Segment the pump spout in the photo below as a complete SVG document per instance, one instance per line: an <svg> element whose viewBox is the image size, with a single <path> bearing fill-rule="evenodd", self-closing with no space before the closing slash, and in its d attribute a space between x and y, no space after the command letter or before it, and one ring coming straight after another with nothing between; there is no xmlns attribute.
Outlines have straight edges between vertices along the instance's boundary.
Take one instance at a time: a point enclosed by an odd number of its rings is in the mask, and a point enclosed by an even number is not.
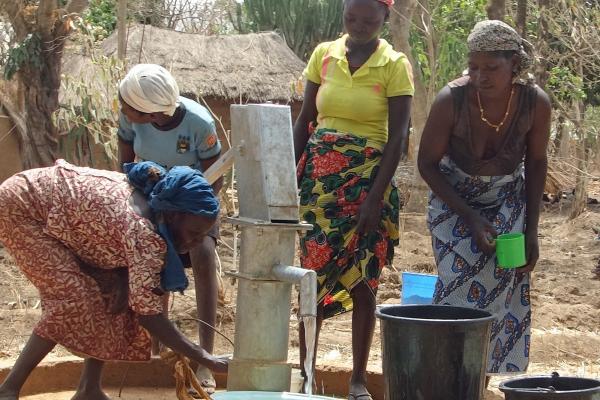
<svg viewBox="0 0 600 400"><path fill-rule="evenodd" d="M312 316L316 317L317 311L317 276L315 271L293 266L286 266L278 264L273 267L272 272L273 277L278 280L295 284L299 284L300 288L299 311L299 317L308 316Z"/></svg>

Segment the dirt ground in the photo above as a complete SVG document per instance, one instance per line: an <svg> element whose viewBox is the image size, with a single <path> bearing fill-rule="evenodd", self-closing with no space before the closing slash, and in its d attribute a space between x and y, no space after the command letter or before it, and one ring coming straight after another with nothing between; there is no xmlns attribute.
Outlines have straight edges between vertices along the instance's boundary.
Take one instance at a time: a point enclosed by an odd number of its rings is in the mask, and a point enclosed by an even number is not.
<svg viewBox="0 0 600 400"><path fill-rule="evenodd" d="M591 204L586 212L573 220L568 220L568 205L544 205L540 228L541 257L533 277L532 287L533 315L533 333L529 374L547 374L556 371L564 375L583 375L594 378L600 378L600 280L595 280L592 271L596 266L600 257L600 241L597 233L600 229L600 206ZM0 359L13 359L21 350L41 312L39 299L36 290L21 274L8 255L0 248ZM401 271L435 272L429 236L426 229L424 215L402 214L401 219L401 242L397 249L394 266L384 272L378 294L378 304L400 302ZM321 336L317 364L345 367L351 367L351 315L344 315L325 322ZM219 308L217 329L230 339L234 338L235 292L235 281L225 276L225 271L235 269L233 258L234 241L231 228L223 223L222 240L219 250L223 278L224 300ZM194 290L189 290L183 295L175 295L171 308L173 321L191 337L196 337ZM298 322L291 311L289 361L298 363ZM377 325L368 368L373 371L381 371L381 344ZM485 400L502 399L496 387L504 377L494 377ZM229 354L234 350L227 341L217 335L216 354ZM65 349L58 347L52 352L58 356L68 354Z"/></svg>

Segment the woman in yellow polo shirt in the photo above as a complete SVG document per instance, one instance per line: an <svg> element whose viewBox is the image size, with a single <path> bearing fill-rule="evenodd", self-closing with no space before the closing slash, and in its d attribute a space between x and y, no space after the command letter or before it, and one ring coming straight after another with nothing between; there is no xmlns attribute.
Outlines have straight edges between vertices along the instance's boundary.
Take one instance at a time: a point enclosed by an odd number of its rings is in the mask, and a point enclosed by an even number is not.
<svg viewBox="0 0 600 400"><path fill-rule="evenodd" d="M315 226L301 240L303 267L316 270L318 275L318 311L317 334L324 319L353 310L352 329L353 369L348 398L366 400L371 397L366 388L366 368L375 322L376 291L381 270L392 261L395 246L398 242L399 199L397 189L391 182L400 158L402 146L407 137L413 88L411 67L405 55L396 51L379 36L394 0L345 0L343 14L346 35L335 41L322 43L314 50L304 74L307 80L303 107L294 127L295 152L298 168L301 218ZM304 326L300 325L301 366L304 360Z"/></svg>

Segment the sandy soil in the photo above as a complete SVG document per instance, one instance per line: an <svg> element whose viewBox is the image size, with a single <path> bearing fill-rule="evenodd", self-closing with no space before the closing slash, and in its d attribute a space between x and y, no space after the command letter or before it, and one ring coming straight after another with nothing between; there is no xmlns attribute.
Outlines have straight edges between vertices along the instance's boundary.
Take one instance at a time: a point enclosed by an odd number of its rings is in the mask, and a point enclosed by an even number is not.
<svg viewBox="0 0 600 400"><path fill-rule="evenodd" d="M600 282L592 273L600 257L600 243L594 230L600 229L600 206L591 205L585 213L573 220L567 220L568 209L554 205L545 207L540 227L541 243L541 258L534 274L532 286L533 314L533 329L530 374L548 374L555 370L564 375L584 375L595 378L600 378ZM41 311L36 290L21 274L10 258L0 249L0 355L0 359L13 358L19 353ZM402 216L402 236L393 267L384 272L377 303L399 303L402 271L434 272L432 253L423 215L406 214ZM324 324L317 361L318 365L351 366L350 332L350 315L343 315ZM171 306L173 319L191 338L197 334L194 320L195 306L193 290L188 290L185 295L176 295ZM220 305L217 328L226 336L233 339L235 307L235 282L224 276L224 302ZM219 251L223 272L232 269L233 235L224 225L222 242ZM290 362L298 363L298 323L291 311L290 333ZM377 325L369 363L369 370L381 372L379 329ZM505 377L494 377L485 400L502 399L496 388ZM232 347L224 338L216 337L216 353L225 354L232 353ZM57 347L55 355L68 354L63 348ZM133 392L125 399L143 399ZM153 399L168 398L157 393Z"/></svg>

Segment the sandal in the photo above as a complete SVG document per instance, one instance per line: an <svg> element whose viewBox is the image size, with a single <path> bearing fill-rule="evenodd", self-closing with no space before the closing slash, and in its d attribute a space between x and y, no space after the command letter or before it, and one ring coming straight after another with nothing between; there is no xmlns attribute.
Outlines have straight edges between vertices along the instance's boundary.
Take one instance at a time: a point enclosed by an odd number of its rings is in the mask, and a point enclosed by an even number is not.
<svg viewBox="0 0 600 400"><path fill-rule="evenodd" d="M207 394L213 394L216 389L216 382L213 376L211 371L207 368L202 366L199 366L196 372L196 376L200 384Z"/></svg>
<svg viewBox="0 0 600 400"><path fill-rule="evenodd" d="M367 391L366 393L358 394L349 393L348 398L348 400L373 400L372 396Z"/></svg>

